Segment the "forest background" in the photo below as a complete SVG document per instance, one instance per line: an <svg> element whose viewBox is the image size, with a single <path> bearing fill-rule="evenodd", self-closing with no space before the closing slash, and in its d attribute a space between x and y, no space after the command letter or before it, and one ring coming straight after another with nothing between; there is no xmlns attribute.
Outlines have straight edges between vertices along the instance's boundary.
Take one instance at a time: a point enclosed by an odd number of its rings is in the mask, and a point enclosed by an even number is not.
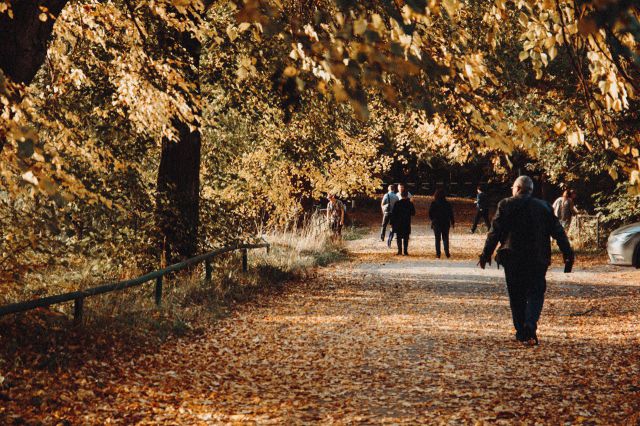
<svg viewBox="0 0 640 426"><path fill-rule="evenodd" d="M0 275L2 303L46 293L50 276L89 267L93 280L122 277L134 271L154 268L226 243L256 238L270 231L295 226L305 211L329 191L344 197L367 196L382 191L382 181L401 178L412 170L476 170L497 183L525 170L553 184L579 186L590 205L611 225L640 218L640 119L637 106L640 86L640 9L634 1L526 0L269 1L151 0L40 1L0 0Z"/></svg>

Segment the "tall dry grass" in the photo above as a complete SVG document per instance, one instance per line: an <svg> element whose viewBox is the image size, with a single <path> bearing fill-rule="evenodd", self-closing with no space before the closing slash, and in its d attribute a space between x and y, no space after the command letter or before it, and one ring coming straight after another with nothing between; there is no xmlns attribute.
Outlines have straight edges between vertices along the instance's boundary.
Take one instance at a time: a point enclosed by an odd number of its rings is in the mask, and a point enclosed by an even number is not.
<svg viewBox="0 0 640 426"><path fill-rule="evenodd" d="M343 259L346 255L341 243L332 242L326 228L315 221L308 221L303 227L271 232L263 236L271 245L269 252L265 249L248 250L249 271L243 274L241 252L225 254L214 259L212 279L205 282L204 263L192 269L164 277L162 304L156 307L154 296L154 281L138 287L85 299L84 326L90 328L140 330L151 330L161 337L184 333L201 326L208 321L224 316L235 303L246 301L259 293L281 289L286 283L306 276L312 272L314 267L321 266ZM99 285L102 281L92 281L96 266L93 261L88 263L69 275L75 283L81 283L84 288ZM53 315L70 319L73 311L72 303L51 306ZM79 289L64 285L64 277L57 277L53 286L46 290L49 294ZM126 278L141 275L145 271L129 271L132 275Z"/></svg>

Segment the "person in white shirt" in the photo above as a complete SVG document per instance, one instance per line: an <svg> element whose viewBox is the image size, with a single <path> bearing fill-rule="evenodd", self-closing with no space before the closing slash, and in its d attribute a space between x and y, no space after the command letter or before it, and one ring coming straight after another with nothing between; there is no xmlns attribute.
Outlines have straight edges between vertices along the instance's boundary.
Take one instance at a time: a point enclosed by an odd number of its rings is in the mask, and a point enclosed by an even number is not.
<svg viewBox="0 0 640 426"><path fill-rule="evenodd" d="M569 229L572 221L573 215L579 213L574 203L575 191L565 190L562 196L555 200L553 204L553 209L554 213L559 220L565 231Z"/></svg>
<svg viewBox="0 0 640 426"><path fill-rule="evenodd" d="M383 197L381 203L381 207L383 215L382 223L381 228L381 241L385 241L386 229L389 224L392 210L395 204L399 199L397 195L397 185L393 184L388 186L388 191ZM392 231L390 231L390 236L392 236Z"/></svg>

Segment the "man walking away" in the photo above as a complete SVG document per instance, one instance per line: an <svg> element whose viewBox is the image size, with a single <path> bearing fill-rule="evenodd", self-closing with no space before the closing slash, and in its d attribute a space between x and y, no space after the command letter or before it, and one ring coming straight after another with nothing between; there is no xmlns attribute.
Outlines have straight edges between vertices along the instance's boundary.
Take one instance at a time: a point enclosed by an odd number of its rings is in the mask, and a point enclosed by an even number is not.
<svg viewBox="0 0 640 426"><path fill-rule="evenodd" d="M381 229L381 241L385 240L386 229L389 224L390 220L391 212L395 204L398 200L398 196L396 195L397 189L397 185L393 184L388 186L388 192L384 195L382 200L381 205L383 216L382 224Z"/></svg>
<svg viewBox="0 0 640 426"><path fill-rule="evenodd" d="M435 235L436 258L441 258L441 239L443 244L445 254L448 259L450 257L449 244L449 234L450 226L454 228L455 224L453 209L451 205L446 199L445 193L443 189L437 189L434 194L434 200L431 204L429 210L429 217L432 223L431 226Z"/></svg>
<svg viewBox="0 0 640 426"><path fill-rule="evenodd" d="M490 229L489 210L489 202L487 194L483 190L482 186L478 184L477 191L477 195L475 203L477 211L474 220L470 233L475 233L478 225L479 220L482 218L488 230Z"/></svg>
<svg viewBox="0 0 640 426"><path fill-rule="evenodd" d="M575 193L569 190L565 190L562 196L555 200L553 204L553 211L555 215L559 220L565 231L569 231L568 230L571 224L573 215L578 213L574 203Z"/></svg>
<svg viewBox="0 0 640 426"><path fill-rule="evenodd" d="M396 237L398 250L397 255L408 255L408 245L411 232L411 217L415 215L415 207L409 198L409 195L405 190L400 193L400 200L396 202L391 213L391 224Z"/></svg>
<svg viewBox="0 0 640 426"><path fill-rule="evenodd" d="M491 257L499 241L500 245L495 262L504 266L513 324L516 330L516 340L529 345L538 345L537 326L543 306L546 287L546 272L551 262L551 250L550 237L554 238L563 254L565 263L565 271L569 272L574 261L574 254L564 230L549 204L531 196L533 189L533 181L527 176L520 176L514 183L512 189L512 197L504 199L499 203L478 264L483 270L487 263L491 265Z"/></svg>
<svg viewBox="0 0 640 426"><path fill-rule="evenodd" d="M344 217L346 209L344 203L336 198L335 194L329 194L328 196L329 202L327 206L327 219L334 239L341 239L341 234L342 228L344 224Z"/></svg>

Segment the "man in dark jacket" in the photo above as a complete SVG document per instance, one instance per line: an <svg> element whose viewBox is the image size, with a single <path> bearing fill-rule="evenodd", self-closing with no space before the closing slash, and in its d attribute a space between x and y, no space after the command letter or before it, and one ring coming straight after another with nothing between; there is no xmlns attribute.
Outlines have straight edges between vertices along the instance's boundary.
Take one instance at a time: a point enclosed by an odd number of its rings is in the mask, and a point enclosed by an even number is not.
<svg viewBox="0 0 640 426"><path fill-rule="evenodd" d="M512 189L513 197L503 199L499 204L479 262L480 267L484 269L487 263L491 265L491 257L498 243L501 244L496 257L497 263L504 266L513 322L516 330L516 339L530 345L538 344L537 325L542 310L546 288L545 274L551 262L551 253L550 236L555 239L564 256L565 264L573 265L574 254L563 228L547 202L532 197L533 181L527 176L520 176L514 183Z"/></svg>
<svg viewBox="0 0 640 426"><path fill-rule="evenodd" d="M489 202L487 194L483 190L482 186L478 184L477 191L477 195L475 203L477 211L474 220L471 230L471 233L475 233L479 222L482 217L487 229L490 229L489 210Z"/></svg>
<svg viewBox="0 0 640 426"><path fill-rule="evenodd" d="M400 200L396 202L391 213L391 222L393 230L396 236L398 250L397 255L403 255L408 256L408 247L409 237L411 233L411 218L416 213L414 204L410 200L408 191L399 192Z"/></svg>
<svg viewBox="0 0 640 426"><path fill-rule="evenodd" d="M428 215L432 223L431 226L434 232L435 239L436 257L440 259L441 255L440 242L442 241L443 246L446 257L450 258L449 241L449 233L450 227L455 227L455 221L452 205L447 201L445 193L443 189L437 189L434 194L434 199L429 208Z"/></svg>

